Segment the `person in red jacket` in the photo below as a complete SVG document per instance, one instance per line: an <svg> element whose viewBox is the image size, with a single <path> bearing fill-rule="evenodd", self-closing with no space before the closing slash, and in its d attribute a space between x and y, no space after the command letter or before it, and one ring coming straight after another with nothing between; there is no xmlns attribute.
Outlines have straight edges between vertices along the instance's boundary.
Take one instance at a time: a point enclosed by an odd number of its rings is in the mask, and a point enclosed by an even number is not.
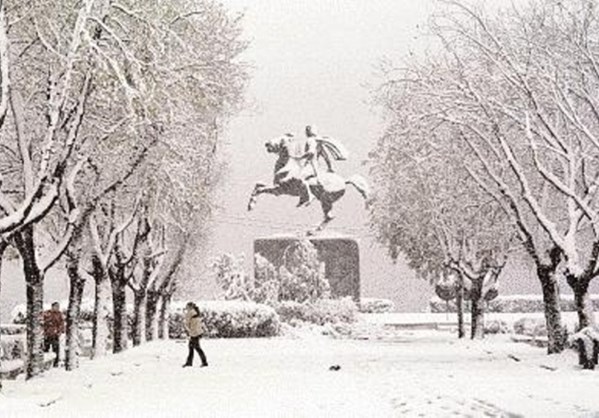
<svg viewBox="0 0 599 418"><path fill-rule="evenodd" d="M47 352L51 349L56 355L54 362L54 367L57 367L59 363L59 344L60 336L65 330L65 322L58 302L54 302L50 310L45 311L43 315L44 345L44 351Z"/></svg>

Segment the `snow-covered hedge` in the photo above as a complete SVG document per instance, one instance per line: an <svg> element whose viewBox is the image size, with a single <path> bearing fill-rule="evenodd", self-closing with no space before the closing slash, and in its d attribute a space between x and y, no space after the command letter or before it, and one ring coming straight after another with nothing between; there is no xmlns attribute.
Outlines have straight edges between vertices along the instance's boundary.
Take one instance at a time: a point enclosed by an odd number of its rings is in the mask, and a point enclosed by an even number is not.
<svg viewBox="0 0 599 418"><path fill-rule="evenodd" d="M14 335L3 335L0 341L0 360L10 360L23 359L25 355L26 351L26 339L25 334L18 334Z"/></svg>
<svg viewBox="0 0 599 418"><path fill-rule="evenodd" d="M83 298L80 309L80 320L84 322L92 322L94 310L94 298ZM11 310L11 322L14 324L24 324L26 316L26 304L18 304ZM59 302L61 310L66 319L68 304L68 300L62 300L57 302ZM48 311L51 307L51 302L45 302L43 309ZM112 304L108 303L110 311L112 314ZM132 312L132 308L128 306L128 312Z"/></svg>
<svg viewBox="0 0 599 418"><path fill-rule="evenodd" d="M526 317L520 319L514 323L513 327L516 334L536 337L539 336L547 336L546 322L544 318L534 318Z"/></svg>
<svg viewBox="0 0 599 418"><path fill-rule="evenodd" d="M205 337L220 338L272 337L279 334L281 327L280 320L274 309L268 306L251 302L231 301L206 301L198 303L202 320L207 330ZM174 302L171 306L171 312L169 320L169 337L174 338L185 338L186 334L183 325L183 312L186 302Z"/></svg>
<svg viewBox="0 0 599 418"><path fill-rule="evenodd" d="M523 313L544 312L542 295L510 295L508 296L499 296L495 299L487 303L486 308L486 312L507 313ZM435 313L456 312L456 308L455 301L451 301L447 303L435 295L429 302L431 312ZM560 303L562 311L575 311L575 305L572 295L562 295ZM599 310L599 295L591 295L591 299L593 303L595 310Z"/></svg>
<svg viewBox="0 0 599 418"><path fill-rule="evenodd" d="M323 299L312 302L305 302L301 303L292 301L283 301L278 303L275 308L282 321L291 324L298 321L307 322L322 325L329 323L349 323L355 321L358 310L357 306L349 296L341 299Z"/></svg>
<svg viewBox="0 0 599 418"><path fill-rule="evenodd" d="M360 298L359 311L362 313L386 313L394 311L395 307L394 303L391 300L378 298Z"/></svg>
<svg viewBox="0 0 599 418"><path fill-rule="evenodd" d="M26 332L26 328L24 325L18 324L0 324L0 335L10 335L25 334Z"/></svg>
<svg viewBox="0 0 599 418"><path fill-rule="evenodd" d="M484 326L484 334L505 334L511 331L507 323L501 320L486 320Z"/></svg>

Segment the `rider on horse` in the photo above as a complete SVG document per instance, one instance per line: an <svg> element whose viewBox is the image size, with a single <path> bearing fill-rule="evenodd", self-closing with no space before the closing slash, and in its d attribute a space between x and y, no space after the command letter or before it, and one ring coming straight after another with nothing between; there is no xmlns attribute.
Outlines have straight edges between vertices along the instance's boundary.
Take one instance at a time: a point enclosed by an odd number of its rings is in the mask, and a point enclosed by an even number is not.
<svg viewBox="0 0 599 418"><path fill-rule="evenodd" d="M318 158L322 157L326 164L328 172L334 172L329 154L330 151L327 150L323 144L323 139L318 137L314 131L314 128L309 125L305 127L306 139L305 153L302 158L306 159L306 166L309 162L311 164L315 172L318 172L317 168L314 163L314 159L318 160Z"/></svg>
<svg viewBox="0 0 599 418"><path fill-rule="evenodd" d="M338 141L331 138L317 136L313 127L309 125L305 128L306 139L303 144L297 144L303 146L298 157L305 168L311 167L313 170L305 170L300 174L305 190L300 199L298 206L307 205L312 201L314 197L310 191L310 185L315 180L317 184L321 184L320 171L318 161L321 157L326 164L328 173L333 173L335 172L332 166L332 159L339 160L345 160L347 157L347 152L344 146ZM290 179L292 175L289 171L280 181L282 183Z"/></svg>
<svg viewBox="0 0 599 418"><path fill-rule="evenodd" d="M271 185L262 182L256 183L248 202L248 210L252 210L256 204L258 196L265 194L276 196L291 196L300 198L299 206L309 203L313 195L320 203L324 217L316 231L322 230L334 217L333 205L345 194L347 185L352 185L367 201L369 192L368 182L360 174L345 178L334 172L331 162L335 160L344 160L347 156L347 152L341 143L331 138L316 136L313 127L306 127L306 139L295 138L292 134L286 134L269 140L264 143L267 152L277 156L274 169L274 177ZM319 170L319 158L324 159L328 170Z"/></svg>

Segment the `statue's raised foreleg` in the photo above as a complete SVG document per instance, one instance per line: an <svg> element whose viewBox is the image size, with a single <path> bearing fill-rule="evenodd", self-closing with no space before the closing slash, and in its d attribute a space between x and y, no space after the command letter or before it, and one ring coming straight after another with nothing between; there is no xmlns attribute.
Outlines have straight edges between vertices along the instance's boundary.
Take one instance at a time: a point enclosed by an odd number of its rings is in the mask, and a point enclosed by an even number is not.
<svg viewBox="0 0 599 418"><path fill-rule="evenodd" d="M268 187L263 183L256 183L256 184L250 196L250 197L247 208L248 211L251 211L254 207L257 201L257 196L259 195L259 191L262 189Z"/></svg>
<svg viewBox="0 0 599 418"><path fill-rule="evenodd" d="M262 194L267 194L280 195L282 192L281 186L276 186L268 187L263 183L257 183L254 188L250 197L248 204L248 211L251 211L254 207L257 201L257 197Z"/></svg>

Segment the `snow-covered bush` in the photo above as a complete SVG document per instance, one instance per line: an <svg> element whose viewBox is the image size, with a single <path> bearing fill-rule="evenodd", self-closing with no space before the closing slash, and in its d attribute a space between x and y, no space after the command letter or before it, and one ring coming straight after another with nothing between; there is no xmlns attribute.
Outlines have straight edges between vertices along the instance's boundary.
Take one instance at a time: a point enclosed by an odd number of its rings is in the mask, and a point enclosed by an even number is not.
<svg viewBox="0 0 599 418"><path fill-rule="evenodd" d="M599 328L591 326L587 326L574 334L568 339L569 344L575 347L579 355L579 365L583 367L583 369L588 369L593 370L599 362Z"/></svg>
<svg viewBox="0 0 599 418"><path fill-rule="evenodd" d="M280 286L279 275L275 266L259 254L256 254L254 259L255 265L254 291L253 300L258 303L263 303L271 305L278 301L280 290Z"/></svg>
<svg viewBox="0 0 599 418"><path fill-rule="evenodd" d="M281 326L279 318L274 309L268 306L251 302L233 301L207 301L198 303L201 318L207 330L205 337L226 338L272 337L279 334ZM174 302L171 307L171 312L169 320L169 338L185 338L186 334L183 326L185 302Z"/></svg>
<svg viewBox="0 0 599 418"><path fill-rule="evenodd" d="M292 324L299 322L307 322L319 325L323 325L329 323L347 323L354 322L358 311L357 306L349 296L341 299L323 299L301 303L294 301L282 301L277 304L275 308L281 319L284 322Z"/></svg>
<svg viewBox="0 0 599 418"><path fill-rule="evenodd" d="M373 298L360 298L359 311L362 313L384 313L391 312L395 309L395 305L392 301L387 299Z"/></svg>
<svg viewBox="0 0 599 418"><path fill-rule="evenodd" d="M328 281L325 276L325 264L319 261L317 249L308 239L295 241L285 249L283 257L283 264L279 270L279 281L280 285L279 298L280 301L290 301L303 302L308 300L313 301L319 299L328 297L330 291L330 287Z"/></svg>
<svg viewBox="0 0 599 418"><path fill-rule="evenodd" d="M25 334L17 334L15 335L9 335L3 336L0 340L0 360L10 360L21 359L25 357L26 349L26 341Z"/></svg>
<svg viewBox="0 0 599 418"><path fill-rule="evenodd" d="M224 254L214 259L211 266L217 283L223 292L223 299L228 300L235 300L250 301L272 305L279 301L288 300L301 302L329 297L330 287L325 275L325 264L319 261L318 253L314 245L308 240L298 240L293 242L284 250L282 264L278 269L268 260L259 254L255 254L255 272L253 277L246 274L243 267L244 261L243 256L236 257L230 254Z"/></svg>
<svg viewBox="0 0 599 418"><path fill-rule="evenodd" d="M510 329L506 322L499 320L487 320L484 325L484 334L502 334L509 333Z"/></svg>
<svg viewBox="0 0 599 418"><path fill-rule="evenodd" d="M211 268L215 277L216 282L223 291L223 296L225 300L238 300L251 301L253 296L254 291L253 280L248 276L244 270L244 256L241 255L237 257L229 253L225 253L214 259L211 264Z"/></svg>
<svg viewBox="0 0 599 418"><path fill-rule="evenodd" d="M514 323L513 327L516 334L536 337L539 336L547 336L546 323L543 318L534 318L526 317L520 319Z"/></svg>
<svg viewBox="0 0 599 418"><path fill-rule="evenodd" d="M0 324L0 335L12 335L25 334L26 332L26 328L24 325L18 324Z"/></svg>

